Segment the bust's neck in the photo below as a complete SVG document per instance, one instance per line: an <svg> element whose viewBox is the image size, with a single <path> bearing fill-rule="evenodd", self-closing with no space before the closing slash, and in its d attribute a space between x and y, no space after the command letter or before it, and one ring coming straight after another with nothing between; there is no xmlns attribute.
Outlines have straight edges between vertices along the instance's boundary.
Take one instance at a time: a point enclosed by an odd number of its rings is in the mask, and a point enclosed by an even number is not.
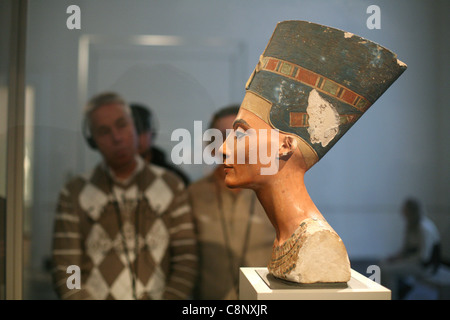
<svg viewBox="0 0 450 320"><path fill-rule="evenodd" d="M298 227L302 221L308 218L319 218L323 219L323 217L311 199L306 189L304 182L304 172L295 171L294 173L282 174L280 171L275 178L269 180L266 184L255 189L256 195L264 208L268 217L275 229L277 237L275 241L275 245L281 245L291 236Z"/></svg>

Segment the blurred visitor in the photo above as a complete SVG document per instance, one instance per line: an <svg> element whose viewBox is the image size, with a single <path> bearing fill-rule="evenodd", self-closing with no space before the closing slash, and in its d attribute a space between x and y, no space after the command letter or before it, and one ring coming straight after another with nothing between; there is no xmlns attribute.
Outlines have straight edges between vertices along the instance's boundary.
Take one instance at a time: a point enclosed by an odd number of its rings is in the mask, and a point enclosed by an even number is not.
<svg viewBox="0 0 450 320"><path fill-rule="evenodd" d="M155 116L149 108L143 105L134 103L130 105L132 112L133 118L138 135L138 152L146 161L165 168L174 172L182 179L186 186L189 185L190 181L189 177L180 169L168 161L163 150L154 145L157 134L156 121Z"/></svg>

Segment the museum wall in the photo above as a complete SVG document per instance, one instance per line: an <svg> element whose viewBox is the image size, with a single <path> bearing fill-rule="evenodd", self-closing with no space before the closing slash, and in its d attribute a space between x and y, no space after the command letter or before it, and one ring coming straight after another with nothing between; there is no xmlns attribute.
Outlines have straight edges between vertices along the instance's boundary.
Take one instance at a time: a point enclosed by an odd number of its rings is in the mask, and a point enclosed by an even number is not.
<svg viewBox="0 0 450 320"><path fill-rule="evenodd" d="M436 221L445 240L444 251L449 253L450 201L448 196L450 148L447 141L450 132L448 102L448 47L449 27L444 12L448 12L448 1L396 1L238 0L216 1L199 0L179 1L80 1L42 0L29 2L27 53L27 82L31 95L34 118L29 126L33 133L30 151L29 231L31 239L32 267L40 268L50 252L54 209L59 190L68 179L77 173L87 171L99 160L98 155L86 146L81 133L82 105L90 95L103 90L117 90L129 100L149 104L160 120L157 142L169 155L176 142L169 140L175 128L185 128L192 132L196 120L203 121L204 130L211 114L224 105L241 102L244 92L244 86L278 21L293 19L313 21L345 30L372 40L396 52L409 68L366 113L321 161L306 174L306 185L313 200L326 218L344 240L351 259L378 259L397 251L402 241L403 222L400 213L401 202L408 196L415 196L425 203L430 217ZM73 3L81 8L81 29L69 30L66 25L69 15L66 10ZM370 15L365 12L372 3L381 8L381 29L368 29L366 22ZM180 166L194 181L212 169L201 164L185 164ZM165 45L152 38L132 38L137 35L162 35L175 42Z"/></svg>

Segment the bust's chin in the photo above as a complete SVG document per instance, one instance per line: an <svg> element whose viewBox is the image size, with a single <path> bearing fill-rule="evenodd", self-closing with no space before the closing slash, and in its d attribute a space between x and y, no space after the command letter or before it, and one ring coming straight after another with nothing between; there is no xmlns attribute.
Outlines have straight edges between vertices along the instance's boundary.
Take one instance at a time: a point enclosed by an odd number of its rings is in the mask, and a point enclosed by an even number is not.
<svg viewBox="0 0 450 320"><path fill-rule="evenodd" d="M238 182L234 179L230 177L229 178L227 174L224 181L225 183L225 185L229 188L233 189L240 188L245 188L245 184Z"/></svg>

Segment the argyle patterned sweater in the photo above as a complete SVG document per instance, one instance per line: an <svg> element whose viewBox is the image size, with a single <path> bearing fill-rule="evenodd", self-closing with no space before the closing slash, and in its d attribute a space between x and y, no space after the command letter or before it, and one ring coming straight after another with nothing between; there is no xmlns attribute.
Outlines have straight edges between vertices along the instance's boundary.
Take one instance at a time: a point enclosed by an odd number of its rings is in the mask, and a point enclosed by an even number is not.
<svg viewBox="0 0 450 320"><path fill-rule="evenodd" d="M194 231L191 208L182 181L172 173L160 167L139 162L138 169L125 185L117 182L103 164L99 164L90 175L77 177L68 183L60 193L55 217L52 254L54 271L53 276L54 287L61 299L191 299L192 290L197 274L197 243ZM68 267L74 265L81 269L80 289L72 288L75 280L68 271Z"/></svg>

